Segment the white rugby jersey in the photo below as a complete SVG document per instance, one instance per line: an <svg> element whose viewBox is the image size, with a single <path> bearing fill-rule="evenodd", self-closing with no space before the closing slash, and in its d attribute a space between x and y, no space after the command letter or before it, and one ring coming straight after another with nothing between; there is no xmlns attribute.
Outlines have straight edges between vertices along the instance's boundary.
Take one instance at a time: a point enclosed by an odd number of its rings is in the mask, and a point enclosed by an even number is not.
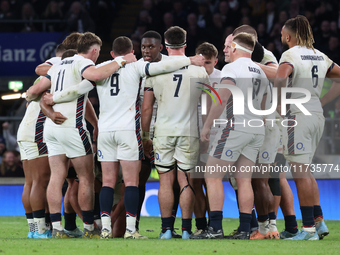
<svg viewBox="0 0 340 255"><path fill-rule="evenodd" d="M260 64L267 65L273 63L278 64L278 62L276 58L272 52L263 47L264 52L264 56L261 62L260 63Z"/></svg>
<svg viewBox="0 0 340 255"><path fill-rule="evenodd" d="M264 134L264 127L260 125L259 121L250 122L251 126L247 123L252 120L262 120L262 116L256 115L249 110L248 101L248 88L253 88L253 97L252 103L254 108L261 111L261 104L263 96L267 89L269 82L265 74L262 69L249 58L242 57L229 64L224 66L221 73L221 81L226 80L232 80L242 92L244 97L244 115L233 115L234 100L233 96L230 96L224 113L224 117L228 122L226 128L243 132L258 134Z"/></svg>
<svg viewBox="0 0 340 255"><path fill-rule="evenodd" d="M212 87L214 87L217 92L218 92L218 88L215 88L215 85L220 83L221 77L221 71L215 68L214 68L213 72L209 75L209 81ZM200 101L198 106L199 122L199 126L200 130L202 129L203 125L202 114L201 103ZM213 96L216 98L216 96L213 92L210 92L214 94ZM223 115L220 117L223 118ZM211 128L214 129L214 127ZM209 96L208 94L207 96Z"/></svg>
<svg viewBox="0 0 340 255"><path fill-rule="evenodd" d="M44 62L51 65L54 65L60 63L61 59L61 57L53 57L49 59Z"/></svg>
<svg viewBox="0 0 340 255"><path fill-rule="evenodd" d="M198 102L202 91L203 85L196 82L204 83L209 85L209 78L204 67L199 67L190 65L178 70L170 73L147 78L145 82L145 91L152 90L157 101L158 106L157 113L157 120L155 124L155 137L160 136L191 136L198 137L197 116L198 116L197 111ZM171 56L167 59L174 59L181 56Z"/></svg>
<svg viewBox="0 0 340 255"><path fill-rule="evenodd" d="M82 79L82 74L85 70L87 68L94 65L93 61L82 56L78 55L73 56L68 58L63 59L60 63L51 67L46 77L51 80L51 93L56 94L61 93L63 90L73 86L81 82L83 78ZM54 105L53 108L55 112L59 112L67 118L64 122L60 125L55 124L52 120L48 119L46 121L46 125L52 126L65 127L78 128L78 129L82 128L86 129L86 122L84 117L86 108L86 102L88 97L88 93L86 93L69 102L65 103L59 103Z"/></svg>
<svg viewBox="0 0 340 255"><path fill-rule="evenodd" d="M142 61L139 61L127 64L118 70L108 78L98 82L96 87L97 89L100 105L100 110L98 124L99 132L103 132L123 130L131 130L140 131L140 104L139 95L142 79L144 77L152 73L153 75L164 72L164 70L175 70L191 62L190 59L186 57L182 57L177 61L173 61L170 63L165 60L160 62L151 63ZM110 63L110 60L101 64L102 65Z"/></svg>
<svg viewBox="0 0 340 255"><path fill-rule="evenodd" d="M143 77L142 83L140 91L140 104L142 105L144 97L144 93L145 81L146 77ZM161 54L162 58L161 61L165 60L169 57L166 55ZM145 63L150 63L148 62L143 60L145 59L141 58L140 60L137 60ZM154 108L155 110L155 106L157 109L157 105L155 103Z"/></svg>
<svg viewBox="0 0 340 255"><path fill-rule="evenodd" d="M155 102L153 106L153 110L152 117L150 125L149 133L150 131L150 136L152 139L154 132L154 124L156 120L157 110L157 102ZM140 105L142 105L144 97L145 79L147 78L143 76L142 83L140 91ZM161 54L162 57L161 62L169 57L166 55ZM146 62L142 57L139 61Z"/></svg>
<svg viewBox="0 0 340 255"><path fill-rule="evenodd" d="M288 64L294 69L287 82L287 87L294 87L303 88L311 92L311 99L307 102L302 105L311 113L324 113L319 99L325 78L328 72L332 69L334 65L333 61L329 59L327 55L317 50L309 49L305 47L295 46L283 53L280 60L280 64ZM293 104L287 106L287 115L293 115L302 112ZM304 93L289 93L286 98L296 99L305 97Z"/></svg>
<svg viewBox="0 0 340 255"><path fill-rule="evenodd" d="M212 88L213 86L218 93L218 88L215 88L215 85L220 82L221 78L221 71L215 68L214 69L213 74L212 72L209 76L209 80L211 84ZM211 130L212 130L216 128L212 127ZM220 118L223 118L223 116L222 114ZM216 101L217 103L219 102L217 101Z"/></svg>
<svg viewBox="0 0 340 255"><path fill-rule="evenodd" d="M17 133L17 141L36 142L38 143L43 142L43 130L46 117L41 110L40 105L40 100L38 101L31 101L26 109L25 114L19 126ZM44 61L48 64L53 65L60 63L62 57L54 57ZM35 81L34 84L40 81L43 76L39 76Z"/></svg>

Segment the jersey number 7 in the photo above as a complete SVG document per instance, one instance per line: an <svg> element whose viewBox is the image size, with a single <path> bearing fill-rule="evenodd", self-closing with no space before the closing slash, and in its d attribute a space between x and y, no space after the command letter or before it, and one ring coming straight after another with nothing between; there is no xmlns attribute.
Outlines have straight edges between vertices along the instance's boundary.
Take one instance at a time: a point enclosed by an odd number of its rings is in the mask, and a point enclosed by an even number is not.
<svg viewBox="0 0 340 255"><path fill-rule="evenodd" d="M177 81L178 80L177 86L176 89L174 96L174 97L178 97L179 90L182 82L182 74L175 74L173 78L173 81Z"/></svg>

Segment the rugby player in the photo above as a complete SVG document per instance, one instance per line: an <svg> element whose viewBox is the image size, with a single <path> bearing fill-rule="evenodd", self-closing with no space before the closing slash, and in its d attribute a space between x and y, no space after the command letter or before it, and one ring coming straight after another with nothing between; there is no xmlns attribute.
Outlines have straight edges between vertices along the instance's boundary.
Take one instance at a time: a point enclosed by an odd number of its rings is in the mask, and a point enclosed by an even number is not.
<svg viewBox="0 0 340 255"><path fill-rule="evenodd" d="M302 230L295 233L285 233L286 240L318 240L329 234L329 230L323 220L322 210L320 206L318 186L315 179L311 173L308 164L311 164L316 149L323 132L325 120L324 121L323 110L319 99L325 76L332 79L340 77L340 70L338 66L324 54L313 47L314 40L311 27L306 17L299 15L295 18L289 19L282 28L281 37L284 52L281 57L280 62L275 81L275 87L279 87L278 100L278 107L281 103L281 87L303 88L311 93L311 98L302 106L312 115L306 115L300 108L293 104L288 104L286 113L281 113L281 109L278 108L279 113L285 114L288 121L288 127L284 132L284 141L285 149L284 154L291 167L298 194L303 224ZM294 99L303 98L303 93L292 93L287 94L288 98Z"/></svg>
<svg viewBox="0 0 340 255"><path fill-rule="evenodd" d="M225 127L221 128L216 136L213 147L209 155L207 166L225 166L229 167L235 165L238 170L235 174L238 190L238 197L240 216L240 225L237 232L233 236L234 239L250 239L250 224L252 217L251 215L254 201L253 192L251 184L251 173L243 173L239 171L241 167L250 167L254 165L259 149L263 143L264 135L264 127L250 127L246 125L243 126L235 123L243 123L243 120L256 119L261 120L261 118L250 111L245 98L245 116L234 116L232 108L233 104L233 98L229 89L223 88L219 88L219 94L222 100L222 105L212 105L207 120L204 125L201 134L201 141L209 141L210 129L215 119L219 118L226 106L226 114L225 118L228 122ZM254 36L246 33L241 33L234 37L232 43L229 54L230 56L231 64L225 65L221 74L221 84L235 85L241 89L246 96L248 88L252 88L257 85L256 91L253 95L253 106L257 109L261 109L261 104L264 93L268 85L268 81L264 72L250 59L255 45L255 40ZM207 184L208 196L215 198L209 200L210 210L210 222L208 230L197 236L192 237L195 239L224 238L222 226L222 211L224 199L224 193L222 179L226 172L218 172L214 173L205 173L205 180ZM225 51L229 51L228 47Z"/></svg>
<svg viewBox="0 0 340 255"><path fill-rule="evenodd" d="M153 145L155 156L155 165L158 171L160 179L160 186L158 195L162 221L162 229L159 239L171 239L172 216L171 218L174 201L173 184L176 176L181 189L180 198L180 204L182 212L182 239L188 239L191 235L191 225L194 202L194 191L192 187L192 180L190 177L190 172L197 163L199 152L199 145L197 125L197 105L201 90L195 87L202 87L202 84L197 83L190 85L190 79L195 78L197 82L202 82L209 85L208 76L204 68L188 65L180 70L167 74L160 75L146 79L144 93L144 100L142 110L143 146L146 157L150 155L151 145ZM175 26L168 29L164 35L166 48L169 54L169 59L179 59L185 55L186 39L186 31L179 27ZM153 141L150 140L150 125L155 98L157 101L157 120L155 124L155 132ZM175 172L176 164L179 171Z"/></svg>
<svg viewBox="0 0 340 255"><path fill-rule="evenodd" d="M196 176L196 172L193 179L193 186L195 193L195 201L194 212L195 216L196 228L194 235L200 234L207 229L206 213L209 209L208 199L203 190L204 185L206 190L206 185L204 180L204 176ZM220 81L221 75L220 77L221 71L215 68L218 61L218 51L214 45L206 42L199 45L196 49L196 55L201 55L205 58L204 65L206 71L209 76L210 83L214 88L214 85ZM218 131L217 127L213 127L210 134L210 141L207 153L201 154L200 159L202 165L206 164L209 153L209 149L211 146L217 132ZM202 130L203 122L202 118L205 118L206 116L202 116L202 112L201 105L199 105L199 126ZM208 102L207 113L210 108L210 99ZM202 145L202 151L204 146Z"/></svg>

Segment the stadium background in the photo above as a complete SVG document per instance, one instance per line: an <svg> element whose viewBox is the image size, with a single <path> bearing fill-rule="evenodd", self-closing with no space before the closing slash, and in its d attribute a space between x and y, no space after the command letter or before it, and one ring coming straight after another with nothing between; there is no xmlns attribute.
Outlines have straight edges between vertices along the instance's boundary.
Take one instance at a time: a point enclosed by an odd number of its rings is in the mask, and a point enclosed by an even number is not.
<svg viewBox="0 0 340 255"><path fill-rule="evenodd" d="M212 43L219 49L219 61L216 68L220 69L224 66L223 47L224 39L239 25L248 24L257 29L259 42L274 54L279 61L281 53L280 30L285 21L299 14L306 15L313 29L315 40L315 47L325 53L336 63L340 63L339 41L340 17L340 2L335 0L323 1L314 0L270 1L261 0L197 1L144 0L112 1L108 0L66 1L20 0L16 1L2 0L0 4L0 116L1 124L8 122L0 127L0 144L5 144L5 149L0 146L0 160L6 150L15 150L15 146L10 141L11 135L15 137L16 131L25 111L25 102L22 95L37 77L34 71L37 65L54 55L54 49L72 31L91 31L100 36L103 41L103 45L98 63L111 58L109 53L113 39L121 35L129 36L133 41L135 53L140 59L140 37L146 31L151 29L163 33L169 27L176 24L187 30L187 55L193 55L197 45L205 41ZM338 98L324 108L326 122L325 131L312 163L340 165L340 99ZM325 219L340 220L337 194L340 190L340 175L339 171L327 169L316 175L319 179L320 198ZM0 216L24 216L24 211L21 202L23 179L19 172L18 177L3 177L0 171ZM145 203L141 214L148 216L156 216L160 215L157 198L158 182L155 174L147 184ZM224 217L238 218L238 214L234 193L228 183L224 183L226 194L224 209ZM301 218L294 182L289 181L294 194L297 218ZM90 97L98 113L98 102L95 91L91 91ZM322 96L329 88L331 83L325 80ZM282 214L278 213L278 218L282 218ZM16 162L19 169L21 162Z"/></svg>

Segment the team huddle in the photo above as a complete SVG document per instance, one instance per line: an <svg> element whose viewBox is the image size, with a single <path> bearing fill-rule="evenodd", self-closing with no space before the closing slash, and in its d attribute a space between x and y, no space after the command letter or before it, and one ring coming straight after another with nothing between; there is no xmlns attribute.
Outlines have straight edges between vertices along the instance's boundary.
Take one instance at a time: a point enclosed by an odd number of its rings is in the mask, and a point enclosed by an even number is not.
<svg viewBox="0 0 340 255"><path fill-rule="evenodd" d="M272 53L258 43L255 29L247 25L240 26L226 38L223 50L226 64L221 71L216 69L218 51L214 45L206 42L198 46L194 57L185 57L186 31L179 27L171 27L163 34L168 56L162 55L162 37L156 31L148 31L142 36L141 47L143 58L137 61L130 38L120 36L113 41L111 54L114 59L95 66L102 43L100 38L92 33L72 33L58 46L55 57L38 66L35 71L40 76L27 93L28 108L18 130L18 139L25 175L23 202L29 227L28 238L102 238L123 237L129 239L148 239L139 233L140 213L145 194L145 184L153 167L157 168L160 183L158 195L162 225L159 239L181 238L186 239L261 239L318 240L329 234L320 206L318 186L307 165L311 163L324 128L322 104L329 103L319 99L325 76L335 81L340 75L340 68L321 52L313 48L314 39L307 18L300 15L286 22L282 29L282 41L284 52L278 62ZM216 166L237 169L227 175L237 197L240 225L235 231L225 236L222 228L224 193L222 181L226 173L222 171L196 173L197 165L201 169ZM297 188L303 224L301 231L297 226L292 192L283 172L263 172L239 171L243 168L281 166L287 165L304 170L292 172ZM88 97L88 92L96 88L100 106L98 118ZM280 205L285 219L285 230L279 233L276 227L276 215ZM182 213L182 236L173 230L178 204ZM62 189L65 179L69 182L64 201L64 227L61 223ZM294 104L292 100L304 100L305 95L298 92L298 88L306 90L310 97L304 104ZM79 230L75 222L77 214L84 221L84 231ZM87 129L85 119L94 127L91 135ZM197 230L192 231L192 218L194 212ZM206 212L210 216L207 223Z"/></svg>

